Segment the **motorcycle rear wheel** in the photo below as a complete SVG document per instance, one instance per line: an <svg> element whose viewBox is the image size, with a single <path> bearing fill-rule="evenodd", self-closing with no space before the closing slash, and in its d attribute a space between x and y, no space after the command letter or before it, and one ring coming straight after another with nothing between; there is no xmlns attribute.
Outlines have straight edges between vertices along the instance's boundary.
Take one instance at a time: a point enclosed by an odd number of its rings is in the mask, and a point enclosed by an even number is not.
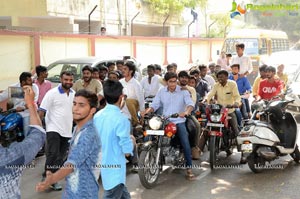
<svg viewBox="0 0 300 199"><path fill-rule="evenodd" d="M299 164L300 164L300 153L298 145L296 144L295 150L294 151L291 155L291 156L296 163Z"/></svg>
<svg viewBox="0 0 300 199"><path fill-rule="evenodd" d="M157 150L153 148L150 149L146 151L142 151L140 155L139 160L138 167L139 165L138 173L141 184L146 188L149 189L153 188L156 184L157 183L160 172L159 163L157 166L156 161Z"/></svg>

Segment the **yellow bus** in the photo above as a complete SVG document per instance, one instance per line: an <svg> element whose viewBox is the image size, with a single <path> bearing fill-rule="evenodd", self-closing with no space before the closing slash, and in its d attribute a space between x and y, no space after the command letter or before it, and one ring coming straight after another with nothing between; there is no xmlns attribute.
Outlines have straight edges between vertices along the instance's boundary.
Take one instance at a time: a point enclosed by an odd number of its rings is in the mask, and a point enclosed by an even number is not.
<svg viewBox="0 0 300 199"><path fill-rule="evenodd" d="M258 67L260 64L260 60L261 60L270 55L274 52L284 51L289 50L289 44L288 37L286 33L282 31L267 30L261 29L236 29L238 30L233 30L228 33L225 39L222 50L227 54L231 54L232 56L236 56L236 51L235 44L240 43L244 43L245 47L244 54L251 57L253 66L253 71L248 78L251 84L252 84L254 80L258 74Z"/></svg>

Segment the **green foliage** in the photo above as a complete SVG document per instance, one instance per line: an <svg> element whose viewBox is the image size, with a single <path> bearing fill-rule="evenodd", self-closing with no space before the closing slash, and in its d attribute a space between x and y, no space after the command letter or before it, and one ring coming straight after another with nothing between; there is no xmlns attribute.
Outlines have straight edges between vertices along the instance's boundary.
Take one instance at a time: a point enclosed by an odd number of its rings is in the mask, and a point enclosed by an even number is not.
<svg viewBox="0 0 300 199"><path fill-rule="evenodd" d="M142 0L145 2L150 4L150 7L155 13L163 15L168 14L177 14L182 12L185 7L188 7L193 8L197 5L198 1L196 0Z"/></svg>

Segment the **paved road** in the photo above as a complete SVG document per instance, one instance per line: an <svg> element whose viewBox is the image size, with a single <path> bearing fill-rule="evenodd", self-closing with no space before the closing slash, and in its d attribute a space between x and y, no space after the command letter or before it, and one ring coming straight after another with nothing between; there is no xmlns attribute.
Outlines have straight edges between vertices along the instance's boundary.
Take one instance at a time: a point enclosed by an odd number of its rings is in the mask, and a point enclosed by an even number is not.
<svg viewBox="0 0 300 199"><path fill-rule="evenodd" d="M128 171L127 180L127 185L133 199L150 199L154 198L177 199L229 199L233 198L254 199L259 198L300 199L300 165L295 164L292 160L290 156L283 156L273 164L283 165L284 169L276 169L268 170L260 174L255 174L251 172L247 165L239 165L240 153L236 152L231 156L226 159L225 154L220 154L220 167L211 172L208 162L208 154L206 151L200 161L194 161L194 164L200 167L194 171L197 175L197 179L191 182L184 179L184 171L167 169L160 177L158 184L154 189L146 189L140 184L138 175ZM35 168L26 170L22 179L21 185L22 199L56 199L61 198L61 192L50 191L37 194L34 190L35 184L39 182L42 171L45 158L41 157L35 161ZM101 188L99 198L102 197L103 190Z"/></svg>

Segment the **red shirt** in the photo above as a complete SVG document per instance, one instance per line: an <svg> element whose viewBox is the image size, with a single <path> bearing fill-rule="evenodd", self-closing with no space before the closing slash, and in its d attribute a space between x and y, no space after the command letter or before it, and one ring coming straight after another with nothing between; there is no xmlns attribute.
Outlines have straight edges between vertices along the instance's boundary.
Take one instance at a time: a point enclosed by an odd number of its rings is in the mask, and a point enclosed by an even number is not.
<svg viewBox="0 0 300 199"><path fill-rule="evenodd" d="M261 81L259 85L258 94L262 99L270 100L273 97L279 94L283 88L283 82L281 80L275 79L274 82L269 82L268 79L265 79Z"/></svg>

